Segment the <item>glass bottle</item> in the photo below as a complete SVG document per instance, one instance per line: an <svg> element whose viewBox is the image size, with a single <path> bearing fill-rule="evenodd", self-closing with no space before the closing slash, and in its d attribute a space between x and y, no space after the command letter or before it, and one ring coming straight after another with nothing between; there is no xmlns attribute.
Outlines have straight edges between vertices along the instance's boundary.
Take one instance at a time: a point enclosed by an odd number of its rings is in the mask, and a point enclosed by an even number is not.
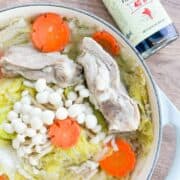
<svg viewBox="0 0 180 180"><path fill-rule="evenodd" d="M123 34L130 40L132 44L141 54L144 58L148 58L148 57L167 45L168 44L178 38L178 33L172 21L163 7L159 0L102 0L110 13L116 22Z"/></svg>

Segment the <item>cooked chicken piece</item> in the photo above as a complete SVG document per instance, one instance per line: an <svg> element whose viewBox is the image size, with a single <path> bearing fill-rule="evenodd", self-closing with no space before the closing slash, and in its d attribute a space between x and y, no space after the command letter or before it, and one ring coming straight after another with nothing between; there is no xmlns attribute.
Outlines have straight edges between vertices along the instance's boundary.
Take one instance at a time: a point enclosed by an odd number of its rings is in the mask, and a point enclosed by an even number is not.
<svg viewBox="0 0 180 180"><path fill-rule="evenodd" d="M61 54L57 52L49 53L42 53L33 48L32 45L28 44L29 45L14 46L9 49L5 52L5 54L0 60L0 66L2 67L2 71L5 76L10 77L14 77L20 75L30 80L36 80L40 78L44 78L46 79L48 83L53 83L57 84L61 87L65 87L73 85L78 84L82 77L81 72L82 74L82 70L81 66L75 63L66 56Z"/></svg>
<svg viewBox="0 0 180 180"><path fill-rule="evenodd" d="M95 41L91 38L85 37L82 43L82 51L83 51L82 55L78 58L78 62L84 67L85 75L87 84L91 94L90 96L90 100L102 113L109 124L109 132L119 132L132 131L137 129L139 125L140 121L140 116L137 104L128 95L123 84L120 79L120 74L118 66L114 59Z"/></svg>

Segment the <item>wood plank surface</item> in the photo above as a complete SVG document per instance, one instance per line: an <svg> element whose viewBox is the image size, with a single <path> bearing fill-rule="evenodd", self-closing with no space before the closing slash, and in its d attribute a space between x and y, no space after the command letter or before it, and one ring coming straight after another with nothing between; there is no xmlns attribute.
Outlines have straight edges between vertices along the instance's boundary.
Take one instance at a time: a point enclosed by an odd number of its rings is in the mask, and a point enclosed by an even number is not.
<svg viewBox="0 0 180 180"><path fill-rule="evenodd" d="M150 69L153 76L158 84L164 91L177 107L180 109L180 38L177 41L171 44L147 60L147 63ZM62 3L68 6L73 7L80 8L88 11L93 13L111 23L115 25L111 17L108 13L103 4L100 0L43 0L0 0L0 8L8 7L20 4L24 4L34 2L39 2ZM162 146L158 163L153 174L152 180L164 180L165 176L166 176L172 161L175 150L175 133L173 127L168 126L164 128ZM180 0L162 0L162 3L165 7L169 14L173 20L178 30L180 31Z"/></svg>

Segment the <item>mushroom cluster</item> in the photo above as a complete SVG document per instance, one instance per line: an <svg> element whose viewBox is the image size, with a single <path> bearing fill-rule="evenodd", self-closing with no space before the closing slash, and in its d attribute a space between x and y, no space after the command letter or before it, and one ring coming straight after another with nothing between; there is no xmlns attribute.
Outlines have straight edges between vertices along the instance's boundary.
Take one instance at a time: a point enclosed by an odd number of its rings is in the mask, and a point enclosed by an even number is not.
<svg viewBox="0 0 180 180"><path fill-rule="evenodd" d="M37 166L41 157L46 154L52 150L52 147L47 134L47 126L53 123L54 118L56 114L52 111L48 110L43 110L37 107L32 104L31 97L28 92L29 91L24 91L23 93L22 91L22 96L21 100L15 103L13 109L13 110L8 113L8 120L7 122L3 124L3 128L6 132L11 134L15 133L17 134L15 139L13 139L12 144L13 148L16 150L17 154L19 157L27 159L31 165L36 166Z"/></svg>
<svg viewBox="0 0 180 180"><path fill-rule="evenodd" d="M82 84L77 85L70 91L65 95L65 89L53 87L47 84L45 79L40 79L33 83L25 80L24 83L25 85L35 89L37 94L33 98L28 91L23 91L21 95L21 99L14 104L13 110L8 113L7 121L3 124L3 128L7 133L11 134L15 133L17 137L13 139L12 144L13 148L16 150L19 157L27 159L32 166L38 166L40 158L52 150L52 146L50 140L48 136L48 127L56 120L63 121L69 117L74 119L77 123L93 132L93 133L98 135L92 137L92 142L97 143L105 138L105 134L101 132L102 127L98 124L98 120L94 114L91 106L85 99L89 98L90 94L89 90ZM48 105L53 108L50 110Z"/></svg>

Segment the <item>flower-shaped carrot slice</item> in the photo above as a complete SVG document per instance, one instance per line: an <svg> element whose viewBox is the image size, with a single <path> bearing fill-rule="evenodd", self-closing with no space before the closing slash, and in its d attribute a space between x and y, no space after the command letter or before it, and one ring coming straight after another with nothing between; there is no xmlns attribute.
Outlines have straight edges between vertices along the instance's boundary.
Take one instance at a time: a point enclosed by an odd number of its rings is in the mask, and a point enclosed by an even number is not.
<svg viewBox="0 0 180 180"><path fill-rule="evenodd" d="M65 119L67 120L55 120L54 122L49 128L48 134L51 140L51 142L54 146L64 148L69 148L75 145L78 141L80 134L80 127L77 122L70 118Z"/></svg>
<svg viewBox="0 0 180 180"><path fill-rule="evenodd" d="M60 15L53 13L46 13L37 17L34 22L33 25L32 29L33 31L31 37L32 35L32 41L35 47L40 50L40 51L45 52L62 51L68 43L70 39L70 30L67 23L64 21Z"/></svg>

